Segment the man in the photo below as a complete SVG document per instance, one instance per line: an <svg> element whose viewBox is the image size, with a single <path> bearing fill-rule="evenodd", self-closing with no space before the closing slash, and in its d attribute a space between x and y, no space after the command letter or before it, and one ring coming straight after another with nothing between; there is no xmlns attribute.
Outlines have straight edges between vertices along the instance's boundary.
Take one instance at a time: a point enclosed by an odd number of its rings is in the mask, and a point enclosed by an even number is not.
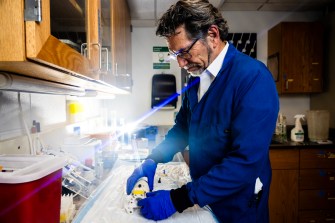
<svg viewBox="0 0 335 223"><path fill-rule="evenodd" d="M181 107L175 119L175 124L167 134L164 141L156 147L143 163L132 173L127 182L127 193L129 194L137 180L141 177L146 176L151 190L153 189L153 179L157 164L171 161L175 153L182 151L188 146L190 159L189 167L192 181L177 189L169 191L164 190L156 191L147 194L147 198L138 202L143 216L150 219L157 220L165 219L177 212L181 212L197 203L201 207L208 205L220 222L234 223L239 222L269 222L268 205L269 190L271 179L271 169L268 149L275 127L279 106L278 97L272 76L264 64L238 51L226 41L228 30L227 23L218 10L211 5L207 0L181 0L169 8L159 21L156 34L165 37L171 54L178 62L179 66L187 70L191 76Z"/></svg>

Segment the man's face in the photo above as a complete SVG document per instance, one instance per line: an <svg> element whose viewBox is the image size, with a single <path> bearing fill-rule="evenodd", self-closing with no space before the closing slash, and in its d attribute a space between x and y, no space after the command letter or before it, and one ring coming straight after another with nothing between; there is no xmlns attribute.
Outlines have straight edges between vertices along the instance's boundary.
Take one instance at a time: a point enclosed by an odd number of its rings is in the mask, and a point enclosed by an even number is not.
<svg viewBox="0 0 335 223"><path fill-rule="evenodd" d="M193 40L188 39L184 28L185 27L181 26L176 29L176 35L167 38L168 49L172 52L186 52L188 53L187 58L183 58L183 56L177 56L176 59L180 67L185 69L189 73L196 75L200 75L208 66L210 62L211 49L208 45L203 39Z"/></svg>

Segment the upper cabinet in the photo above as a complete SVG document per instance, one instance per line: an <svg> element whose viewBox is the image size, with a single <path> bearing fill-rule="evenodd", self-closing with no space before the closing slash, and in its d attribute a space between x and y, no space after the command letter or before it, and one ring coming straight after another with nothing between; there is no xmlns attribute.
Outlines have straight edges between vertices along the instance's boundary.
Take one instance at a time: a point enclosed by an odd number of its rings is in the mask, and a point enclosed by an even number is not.
<svg viewBox="0 0 335 223"><path fill-rule="evenodd" d="M132 83L132 78L131 43L131 22L129 8L127 1L111 0L111 37L112 50L111 54L112 62L111 60L112 65L111 67L115 82L117 86L127 89L131 89Z"/></svg>
<svg viewBox="0 0 335 223"><path fill-rule="evenodd" d="M268 66L275 79L277 88L279 94L292 93L313 93L322 92L323 78L322 74L323 72L323 36L324 30L322 24L315 22L282 22L268 31Z"/></svg>
<svg viewBox="0 0 335 223"><path fill-rule="evenodd" d="M0 34L0 71L15 73L36 78L70 85L81 86L87 89L99 90L107 92L114 91L111 78L106 78L106 75L111 75L110 70L111 59L110 54L113 47L110 33L114 32L110 26L110 0L42 0L41 9L32 5L32 12L36 12L40 11L41 21L29 21L27 14L28 2L39 2L41 1L2 0L0 6L0 27L2 31ZM108 5L107 11L108 15L102 16L102 4ZM124 52L128 49L123 48Z"/></svg>

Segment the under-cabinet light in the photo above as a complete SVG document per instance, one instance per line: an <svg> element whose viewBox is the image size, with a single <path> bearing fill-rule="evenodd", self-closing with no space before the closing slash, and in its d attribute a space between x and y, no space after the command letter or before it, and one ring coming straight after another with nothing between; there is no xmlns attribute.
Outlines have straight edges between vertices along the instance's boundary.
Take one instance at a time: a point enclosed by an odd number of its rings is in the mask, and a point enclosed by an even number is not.
<svg viewBox="0 0 335 223"><path fill-rule="evenodd" d="M21 92L35 93L48 94L66 95L81 96L85 96L85 89L80 87L63 84L29 77L4 72L0 72L0 90L12 91Z"/></svg>

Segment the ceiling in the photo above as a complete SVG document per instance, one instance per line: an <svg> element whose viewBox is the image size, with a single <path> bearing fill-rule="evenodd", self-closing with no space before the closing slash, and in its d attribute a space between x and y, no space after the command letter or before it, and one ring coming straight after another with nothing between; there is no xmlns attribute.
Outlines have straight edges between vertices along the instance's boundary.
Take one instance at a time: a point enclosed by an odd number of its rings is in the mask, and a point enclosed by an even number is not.
<svg viewBox="0 0 335 223"><path fill-rule="evenodd" d="M335 0L208 0L221 11L307 11L326 10L332 4L334 5ZM132 26L155 26L155 21L168 9L170 5L174 4L178 0L127 0L130 10L132 22Z"/></svg>

